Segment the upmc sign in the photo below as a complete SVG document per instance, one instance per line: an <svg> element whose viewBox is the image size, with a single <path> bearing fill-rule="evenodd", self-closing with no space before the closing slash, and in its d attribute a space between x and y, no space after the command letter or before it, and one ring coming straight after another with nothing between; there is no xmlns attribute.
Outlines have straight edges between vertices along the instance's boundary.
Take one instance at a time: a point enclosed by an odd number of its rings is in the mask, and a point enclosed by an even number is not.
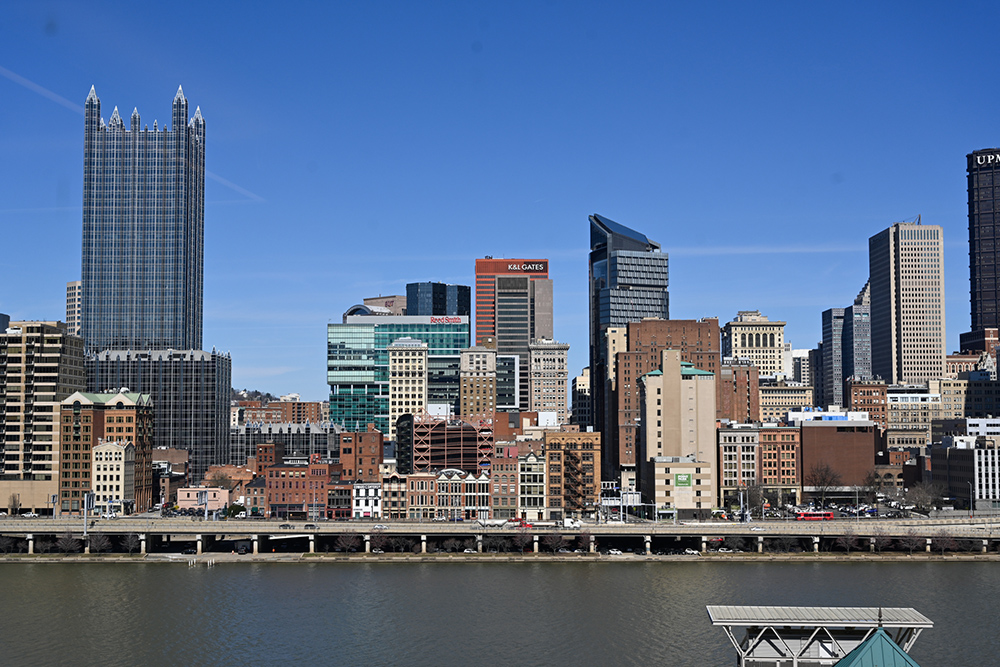
<svg viewBox="0 0 1000 667"><path fill-rule="evenodd" d="M507 268L509 272L547 273L547 261L543 262L525 263L508 263Z"/></svg>
<svg viewBox="0 0 1000 667"><path fill-rule="evenodd" d="M975 156L977 166L978 165L1000 165L1000 154L994 153L988 154L980 154Z"/></svg>

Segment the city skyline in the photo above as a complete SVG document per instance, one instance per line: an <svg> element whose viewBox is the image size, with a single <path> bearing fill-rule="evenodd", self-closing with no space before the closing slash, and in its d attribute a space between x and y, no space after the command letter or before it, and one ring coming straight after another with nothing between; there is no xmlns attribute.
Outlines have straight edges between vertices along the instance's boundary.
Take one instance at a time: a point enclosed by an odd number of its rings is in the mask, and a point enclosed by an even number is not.
<svg viewBox="0 0 1000 667"><path fill-rule="evenodd" d="M147 14L115 18L115 34L95 43L96 17L73 6L5 7L10 23L23 26L0 58L8 135L1 218L18 248L46 245L58 271L39 275L32 252L15 253L1 260L8 275L32 275L0 291L0 310L16 319L63 319L66 282L80 278L82 115L87 90L94 84L108 105L138 106L146 123L162 114L163 99L182 85L212 121L212 143L206 156L205 341L233 353L233 385L321 401L326 395L323 326L368 295L401 293L406 283L427 280L472 285L476 257L548 257L554 288L554 337L570 345L570 375L587 366L587 216L596 212L659 241L670 259L671 317L731 320L739 310L758 310L787 323L786 338L799 350L821 340L821 311L848 305L867 278L866 239L893 223L916 218L944 227L947 351L970 326L965 155L992 145L989 94L971 108L952 102L976 83L961 45L984 20L981 11L918 9L909 13L904 38L892 7L866 9L863 17L818 7L755 18L741 9L713 19L714 34L683 30L706 17L697 8L678 8L531 8L532 26L516 8L449 5L420 11L400 5L373 23L371 10L346 7L321 9L301 40L280 37L286 17L275 16L275 48L251 55L219 30L225 12L209 9L204 26L178 38L183 49L202 55L186 64L172 58L174 33ZM287 73L294 61L319 54L334 65L323 87ZM262 17L253 12L235 17L234 35L249 33ZM338 40L314 39L314 32L336 24ZM820 21L828 25L821 33L794 30ZM125 50L135 54L121 66L108 66ZM930 46L911 53L914 33ZM704 174L726 173L724 189Z"/></svg>

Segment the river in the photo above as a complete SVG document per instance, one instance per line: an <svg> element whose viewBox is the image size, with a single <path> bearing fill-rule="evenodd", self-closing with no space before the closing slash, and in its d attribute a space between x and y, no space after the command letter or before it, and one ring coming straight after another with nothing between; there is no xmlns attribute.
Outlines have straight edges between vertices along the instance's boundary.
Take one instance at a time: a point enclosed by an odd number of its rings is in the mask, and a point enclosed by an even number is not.
<svg viewBox="0 0 1000 667"><path fill-rule="evenodd" d="M921 665L1000 665L1000 636L995 632L1000 611L1000 567L995 563L726 563L680 562L618 563L456 563L370 563L220 564L212 568L170 564L0 564L0 598L3 611L0 658L3 665L78 665L129 666L318 664L323 665L658 665L679 666L734 665L736 655L722 631L708 623L706 604L767 605L882 606L913 607L933 620L936 626L922 634L911 654Z"/></svg>

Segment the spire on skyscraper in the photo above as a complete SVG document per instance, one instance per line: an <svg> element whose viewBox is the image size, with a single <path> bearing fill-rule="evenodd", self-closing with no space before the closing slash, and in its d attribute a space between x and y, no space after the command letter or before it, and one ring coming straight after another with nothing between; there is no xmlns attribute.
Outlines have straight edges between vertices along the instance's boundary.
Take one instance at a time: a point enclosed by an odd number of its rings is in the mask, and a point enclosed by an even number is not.
<svg viewBox="0 0 1000 667"><path fill-rule="evenodd" d="M92 86L89 93L87 97L87 101L89 101L92 99L97 99L96 90L95 92L95 88L92 84Z"/></svg>

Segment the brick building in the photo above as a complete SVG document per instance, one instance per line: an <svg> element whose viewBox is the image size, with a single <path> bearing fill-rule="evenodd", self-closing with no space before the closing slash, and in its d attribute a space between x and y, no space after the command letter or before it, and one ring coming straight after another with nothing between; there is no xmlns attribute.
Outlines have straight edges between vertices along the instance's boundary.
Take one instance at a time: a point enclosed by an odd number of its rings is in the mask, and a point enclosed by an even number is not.
<svg viewBox="0 0 1000 667"><path fill-rule="evenodd" d="M752 423L761 420L761 412L759 386L759 369L748 361L725 358L721 364L716 383L716 417L720 420L726 420L738 423Z"/></svg>
<svg viewBox="0 0 1000 667"><path fill-rule="evenodd" d="M591 515L600 502L601 433L567 433L547 431L543 437L547 482L547 504L551 519Z"/></svg>
<svg viewBox="0 0 1000 667"><path fill-rule="evenodd" d="M847 409L853 412L867 412L869 419L877 424L882 431L888 427L887 414L887 386L883 381L858 379L852 377L845 380L844 396Z"/></svg>
<svg viewBox="0 0 1000 667"><path fill-rule="evenodd" d="M818 491L815 474L827 464L838 478L835 484L829 485L837 492L853 497L853 488L864 484L866 476L875 468L879 451L885 459L883 440L877 425L870 421L808 421L801 424L801 466L804 494L816 498Z"/></svg>
<svg viewBox="0 0 1000 667"><path fill-rule="evenodd" d="M384 458L384 441L383 434L375 428L374 424L369 424L366 432L344 432L339 434L341 475L343 480L356 480L366 482L379 482L381 479L379 470Z"/></svg>

